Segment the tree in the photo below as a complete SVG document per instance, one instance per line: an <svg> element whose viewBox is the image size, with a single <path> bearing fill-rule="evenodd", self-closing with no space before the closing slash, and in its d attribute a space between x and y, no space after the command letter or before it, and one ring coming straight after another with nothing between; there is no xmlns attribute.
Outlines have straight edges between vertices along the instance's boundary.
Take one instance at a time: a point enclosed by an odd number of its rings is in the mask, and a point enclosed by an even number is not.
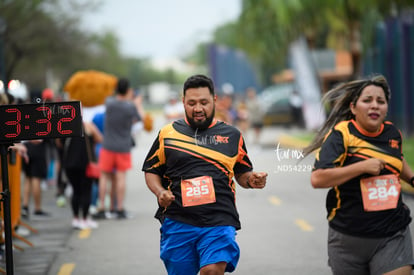
<svg viewBox="0 0 414 275"><path fill-rule="evenodd" d="M90 40L88 52L90 56L90 59L88 63L84 63L84 67L86 65L97 70L111 72L116 75L120 75L125 76L128 71L124 57L120 53L120 44L119 40L114 31L107 30L101 34L92 34Z"/></svg>
<svg viewBox="0 0 414 275"><path fill-rule="evenodd" d="M261 66L265 78L281 69L287 66L288 49L291 42L303 34L307 39L310 47L345 49L352 53L354 76L360 75L360 61L364 48L372 42L372 26L390 15L396 15L405 9L414 7L414 0L406 0L393 1L385 0L292 0L288 1L280 0L264 0L260 1L250 0L242 0L242 11L236 29L240 43L239 46ZM361 35L362 30L371 30Z"/></svg>
<svg viewBox="0 0 414 275"><path fill-rule="evenodd" d="M34 0L30 1L20 0L15 0L11 1L2 1L0 8L0 13L6 25L5 32L2 37L4 56L5 83L11 79L16 78L24 79L29 86L35 88L40 88L45 87L45 72L52 69L58 74L63 73L73 65L75 67L77 62L70 57L74 56L78 56L82 61L82 57L88 56L84 48L88 41L88 37L83 34L78 28L78 16L77 11L84 11L94 6L95 2L82 3L75 0L60 1L56 0ZM71 10L71 14L64 11Z"/></svg>
<svg viewBox="0 0 414 275"><path fill-rule="evenodd" d="M7 27L0 44L4 44L5 68L1 67L5 72L5 82L14 79L19 79L26 83L31 90L40 90L49 85L47 79L54 79L55 89L60 89L70 77L74 73L79 70L87 70L91 69L103 71L114 75L128 77L135 88L155 81L181 82L180 77L171 71L161 72L153 69L147 59L125 57L120 53L119 40L115 32L111 30L106 30L101 33L91 33L82 29L79 23L81 16L85 13L95 9L100 4L99 0L0 0L0 14Z"/></svg>

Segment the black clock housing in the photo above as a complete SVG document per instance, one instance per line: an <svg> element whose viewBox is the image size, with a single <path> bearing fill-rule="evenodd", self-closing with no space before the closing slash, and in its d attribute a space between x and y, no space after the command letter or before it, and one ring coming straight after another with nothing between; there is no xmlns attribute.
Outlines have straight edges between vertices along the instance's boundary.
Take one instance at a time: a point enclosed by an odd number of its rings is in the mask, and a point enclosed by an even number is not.
<svg viewBox="0 0 414 275"><path fill-rule="evenodd" d="M66 101L64 102L46 102L33 104L0 105L0 143L7 143L25 140L79 136L83 136L81 105L80 101Z"/></svg>

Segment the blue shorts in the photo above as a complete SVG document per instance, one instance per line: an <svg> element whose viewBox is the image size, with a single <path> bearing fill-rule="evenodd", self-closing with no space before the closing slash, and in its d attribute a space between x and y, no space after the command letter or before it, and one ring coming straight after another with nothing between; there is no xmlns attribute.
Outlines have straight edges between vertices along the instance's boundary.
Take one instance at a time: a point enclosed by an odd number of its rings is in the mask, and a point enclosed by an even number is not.
<svg viewBox="0 0 414 275"><path fill-rule="evenodd" d="M161 227L160 257L163 261L169 275L196 275L202 267L211 264L222 262L227 262L226 272L230 272L234 271L238 262L240 255L240 249L235 239L236 235L236 229L232 226L198 227L179 222L166 218Z"/></svg>

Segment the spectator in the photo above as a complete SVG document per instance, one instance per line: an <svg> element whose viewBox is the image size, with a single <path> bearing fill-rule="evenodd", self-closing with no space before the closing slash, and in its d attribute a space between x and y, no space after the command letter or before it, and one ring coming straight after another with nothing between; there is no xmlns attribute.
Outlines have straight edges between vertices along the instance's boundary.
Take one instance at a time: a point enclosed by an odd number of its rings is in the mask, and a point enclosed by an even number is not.
<svg viewBox="0 0 414 275"><path fill-rule="evenodd" d="M102 142L102 135L96 126L92 123L88 122L83 122L85 135L84 137L74 137L66 139L64 155L64 167L65 171L73 190L72 194L71 203L73 216L72 227L76 229L96 228L99 225L89 217L89 210L92 196L91 195L93 179L86 176L86 167L90 160L88 153L88 147L89 145L91 157L95 160L95 156L93 148L95 144Z"/></svg>
<svg viewBox="0 0 414 275"><path fill-rule="evenodd" d="M115 175L114 170L110 175L111 189L109 193L109 199L110 203L109 207L111 215L116 215L116 192ZM91 212L94 216L96 213L98 208L99 196L99 181L94 180L92 184L92 195L91 208ZM102 134L104 133L105 111L102 111L95 114L92 120L93 123L95 124ZM98 160L102 146L102 142L98 142L100 143L95 143L95 155Z"/></svg>
<svg viewBox="0 0 414 275"><path fill-rule="evenodd" d="M133 124L141 119L143 113L141 104L142 100L141 95L134 98L133 89L131 88L128 80L124 78L120 78L117 83L116 92L115 96L107 98L105 105L106 109L105 113L104 134L103 144L100 152L99 161L99 165L101 169L101 175L99 181L99 209L94 217L100 219L106 218L105 200L107 183L111 177L111 173L115 172L115 181L111 184L115 184L116 194L117 218L127 218L127 214L124 208L124 202L126 190L126 172L132 167L131 158L131 150L133 146L133 141L131 134Z"/></svg>
<svg viewBox="0 0 414 275"><path fill-rule="evenodd" d="M293 120L293 125L294 125L301 128L304 127L302 109L303 101L299 93L295 90L294 89L289 99L289 104L291 109L291 113Z"/></svg>
<svg viewBox="0 0 414 275"><path fill-rule="evenodd" d="M184 118L184 109L182 103L178 101L178 96L175 92L171 92L169 96L169 99L167 104L165 105L164 110L164 114L166 119L168 123L178 119Z"/></svg>
<svg viewBox="0 0 414 275"><path fill-rule="evenodd" d="M41 186L42 180L46 180L48 169L47 156L47 146L46 141L42 140L32 140L23 143L27 149L27 160L23 162L22 167L25 176L23 186L22 217L29 218L30 215L29 210L30 199L33 195L34 203L34 215L39 216L49 216L49 213L45 212L42 208L42 193Z"/></svg>
<svg viewBox="0 0 414 275"><path fill-rule="evenodd" d="M260 136L263 126L263 115L264 117L263 109L260 103L257 99L257 94L255 89L251 87L246 90L246 96L247 98L246 103L248 112L249 124L252 129L253 129L254 133L254 139L253 137L254 142L259 142L260 138Z"/></svg>

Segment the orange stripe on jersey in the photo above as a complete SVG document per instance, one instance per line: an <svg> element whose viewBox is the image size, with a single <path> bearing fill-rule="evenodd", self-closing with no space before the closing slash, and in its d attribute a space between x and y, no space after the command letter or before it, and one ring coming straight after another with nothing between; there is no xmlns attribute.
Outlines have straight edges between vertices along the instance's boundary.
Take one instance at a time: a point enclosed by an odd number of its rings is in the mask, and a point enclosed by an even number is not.
<svg viewBox="0 0 414 275"><path fill-rule="evenodd" d="M352 119L351 121L354 125L357 130L362 134L368 137L375 137L379 135L383 132L384 128L384 124L381 124L380 129L378 132L374 133L369 132L364 129L358 125L356 121Z"/></svg>
<svg viewBox="0 0 414 275"><path fill-rule="evenodd" d="M336 195L337 203L336 207L332 209L328 217L328 221L329 221L333 220L336 214L336 211L341 208L341 201L340 192L338 186L336 186L334 187Z"/></svg>
<svg viewBox="0 0 414 275"><path fill-rule="evenodd" d="M386 168L393 173L399 176L401 171L402 170L398 170L398 168L396 168L390 165L391 164L386 164L385 167ZM354 156L364 159L370 159L371 157L365 155L359 154L347 154L350 156Z"/></svg>
<svg viewBox="0 0 414 275"><path fill-rule="evenodd" d="M194 156L201 159L214 165L223 172L227 175L229 174L229 171L225 169L224 169L222 165L219 165L219 163L213 160L195 152L182 148L175 147L171 146L165 146L165 148L173 149L174 150L184 152L186 153Z"/></svg>
<svg viewBox="0 0 414 275"><path fill-rule="evenodd" d="M195 142L184 141L177 139L169 139L165 142L169 144L164 146L165 148L176 149L181 149L188 150L194 153L204 157L211 156L210 159L215 159L216 162L222 164L228 171L232 171L234 164L236 161L237 156L233 157L228 156L212 149L197 145Z"/></svg>
<svg viewBox="0 0 414 275"><path fill-rule="evenodd" d="M244 165L249 166L250 166L249 163L247 163L244 159L244 158L247 154L247 153L243 148L243 140L242 135L239 140L238 151L239 151L239 155L238 162L239 162Z"/></svg>

